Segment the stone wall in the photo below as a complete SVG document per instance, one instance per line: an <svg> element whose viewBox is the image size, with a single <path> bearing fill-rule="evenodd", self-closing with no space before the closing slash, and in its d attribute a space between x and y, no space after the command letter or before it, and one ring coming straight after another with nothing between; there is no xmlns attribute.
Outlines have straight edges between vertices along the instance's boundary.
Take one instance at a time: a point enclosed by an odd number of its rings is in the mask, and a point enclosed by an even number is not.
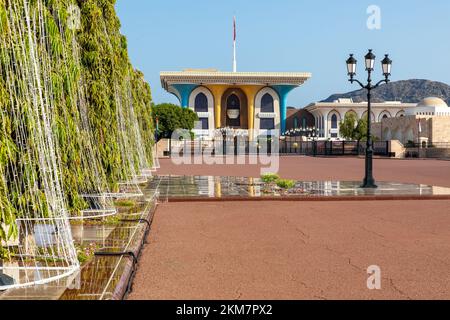
<svg viewBox="0 0 450 320"><path fill-rule="evenodd" d="M165 152L169 152L169 139L162 139L157 142L156 150L156 154L158 158L168 157L167 153Z"/></svg>
<svg viewBox="0 0 450 320"><path fill-rule="evenodd" d="M441 117L434 117L431 119L432 123L431 128L432 128L430 137L430 141L435 142L450 142L450 116L443 116Z"/></svg>
<svg viewBox="0 0 450 320"><path fill-rule="evenodd" d="M379 140L399 140L401 143L406 144L410 141L416 142L420 141L439 142L450 142L450 116L406 116L404 117L383 119L382 122L372 124L373 133ZM419 130L419 120L420 122L420 133Z"/></svg>

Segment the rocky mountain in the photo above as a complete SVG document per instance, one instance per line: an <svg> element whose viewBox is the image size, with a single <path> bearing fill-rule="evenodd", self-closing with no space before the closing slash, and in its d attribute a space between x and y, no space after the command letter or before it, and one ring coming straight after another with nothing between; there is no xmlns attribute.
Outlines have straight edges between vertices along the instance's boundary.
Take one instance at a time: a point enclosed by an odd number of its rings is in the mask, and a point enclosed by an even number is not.
<svg viewBox="0 0 450 320"><path fill-rule="evenodd" d="M438 97L444 99L450 106L450 86L444 83L427 80L417 79L413 79L409 80L403 80L381 85L381 86L373 91L373 102L396 101L401 101L407 103L416 103L427 97ZM332 102L340 98L352 98L354 102L360 102L367 101L367 94L365 89L358 90L343 94L334 94L321 102Z"/></svg>

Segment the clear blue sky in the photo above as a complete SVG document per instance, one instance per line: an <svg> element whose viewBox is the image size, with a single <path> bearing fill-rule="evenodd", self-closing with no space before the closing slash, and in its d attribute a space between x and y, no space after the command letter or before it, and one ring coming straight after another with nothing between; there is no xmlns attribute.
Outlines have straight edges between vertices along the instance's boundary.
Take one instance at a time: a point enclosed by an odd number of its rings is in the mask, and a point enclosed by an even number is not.
<svg viewBox="0 0 450 320"><path fill-rule="evenodd" d="M238 27L238 71L297 71L313 73L313 78L306 84L292 93L289 98L289 105L302 107L311 102L323 99L334 93L346 92L358 88L347 83L347 77L344 63L350 52L355 54L359 62L363 63L363 56L369 48L373 48L379 62L385 53L389 53L394 61L392 81L414 78L428 79L450 83L450 0L373 0L369 1L363 0L228 0L224 1L206 0L118 0L116 7L122 23L122 33L127 35L131 60L135 67L143 71L152 88L154 102L178 102L176 98L162 90L159 79L159 71L176 71L188 68L215 68L225 71L232 69L232 17L236 14ZM366 25L369 15L365 12L372 3L381 7L381 30L369 30ZM380 68L377 61L377 73Z"/></svg>

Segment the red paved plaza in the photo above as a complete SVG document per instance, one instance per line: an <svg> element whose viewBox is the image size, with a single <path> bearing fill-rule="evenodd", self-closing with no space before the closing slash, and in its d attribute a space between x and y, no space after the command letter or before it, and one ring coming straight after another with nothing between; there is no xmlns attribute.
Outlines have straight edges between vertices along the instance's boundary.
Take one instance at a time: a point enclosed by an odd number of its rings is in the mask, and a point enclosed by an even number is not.
<svg viewBox="0 0 450 320"><path fill-rule="evenodd" d="M151 233L138 268L131 299L379 299L450 299L450 200L423 200L419 201L310 202L247 202L171 203L159 205ZM304 180L360 180L363 173L363 159L340 158L282 157L280 167L280 176ZM376 178L380 180L430 184L450 187L450 162L429 160L396 160L378 159L374 161ZM255 166L175 166L168 160L162 160L160 174L259 176L259 168ZM379 265L382 274L381 290L368 290L366 284L368 276L367 267L371 265Z"/></svg>

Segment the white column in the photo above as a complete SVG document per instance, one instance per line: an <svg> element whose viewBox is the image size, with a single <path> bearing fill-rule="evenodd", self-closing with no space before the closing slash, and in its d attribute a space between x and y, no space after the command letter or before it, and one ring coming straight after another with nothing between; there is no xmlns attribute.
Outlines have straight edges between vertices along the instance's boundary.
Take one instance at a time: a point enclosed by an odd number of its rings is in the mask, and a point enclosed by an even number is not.
<svg viewBox="0 0 450 320"><path fill-rule="evenodd" d="M323 115L321 114L319 119L320 123L321 137L325 136L324 135L324 126Z"/></svg>
<svg viewBox="0 0 450 320"><path fill-rule="evenodd" d="M324 136L323 135L323 116L320 114L318 117L319 125L320 133L320 137Z"/></svg>
<svg viewBox="0 0 450 320"><path fill-rule="evenodd" d="M337 125L338 134L338 138L341 138L340 127L340 123L344 120L345 114L346 113L342 113L338 111L339 117Z"/></svg>
<svg viewBox="0 0 450 320"><path fill-rule="evenodd" d="M319 133L318 135L320 138L320 129L321 131L320 124L321 126L320 121L320 115L315 115L315 117L316 129L319 130Z"/></svg>
<svg viewBox="0 0 450 320"><path fill-rule="evenodd" d="M324 138L327 139L329 138L328 125L328 118L329 112L326 112L324 116L323 115L324 121Z"/></svg>

